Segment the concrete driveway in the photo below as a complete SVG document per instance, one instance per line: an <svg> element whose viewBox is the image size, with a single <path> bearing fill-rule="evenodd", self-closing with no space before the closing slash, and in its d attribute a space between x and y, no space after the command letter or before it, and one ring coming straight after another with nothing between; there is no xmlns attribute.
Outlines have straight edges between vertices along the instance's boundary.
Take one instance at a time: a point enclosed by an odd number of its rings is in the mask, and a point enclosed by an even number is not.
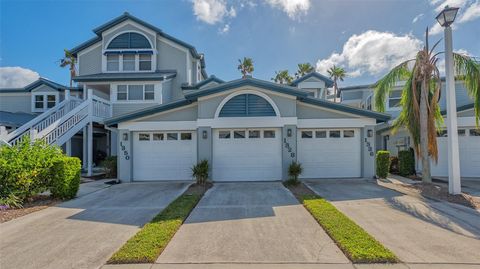
<svg viewBox="0 0 480 269"><path fill-rule="evenodd" d="M286 263L348 263L349 261L313 218L296 199L280 182L270 183L216 183L213 188L208 191L179 230L158 259L156 263Z"/></svg>
<svg viewBox="0 0 480 269"><path fill-rule="evenodd" d="M444 202L438 202L430 200L425 200L405 195L377 185L374 181L357 180L318 180L306 182L313 190L323 197L331 201L336 207L362 227L383 244L394 252L403 262L412 263L475 263L480 264L480 212L469 208Z"/></svg>
<svg viewBox="0 0 480 269"><path fill-rule="evenodd" d="M126 183L106 188L101 188L96 191L82 196L76 199L25 216L5 223L0 224L0 268L63 268L98 268L103 265L116 250L120 247L145 224L177 197L188 187L188 183Z"/></svg>

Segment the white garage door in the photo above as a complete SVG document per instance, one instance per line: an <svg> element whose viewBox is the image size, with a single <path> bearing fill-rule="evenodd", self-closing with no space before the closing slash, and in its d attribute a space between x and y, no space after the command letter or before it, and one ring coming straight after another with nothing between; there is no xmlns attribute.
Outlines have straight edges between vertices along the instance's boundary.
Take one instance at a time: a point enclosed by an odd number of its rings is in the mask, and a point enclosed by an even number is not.
<svg viewBox="0 0 480 269"><path fill-rule="evenodd" d="M336 178L361 177L361 150L360 129L346 129L342 130L336 129L298 129L297 161L301 163L303 167L303 172L300 178Z"/></svg>
<svg viewBox="0 0 480 269"><path fill-rule="evenodd" d="M280 129L250 129L220 130L214 130L213 147L213 157L212 178L216 181L264 181L281 180L282 174L281 134Z"/></svg>
<svg viewBox="0 0 480 269"><path fill-rule="evenodd" d="M138 132L134 134L133 149L133 179L139 181L162 180L192 180L191 168L196 162L196 136L194 131L187 131L177 132L174 131L170 132Z"/></svg>
<svg viewBox="0 0 480 269"><path fill-rule="evenodd" d="M476 130L472 127L471 129L467 128L459 128L459 147L460 159L461 177L480 177L480 131ZM448 141L448 137L437 137L439 158L437 165L432 164L432 176L448 176L448 149L447 145Z"/></svg>

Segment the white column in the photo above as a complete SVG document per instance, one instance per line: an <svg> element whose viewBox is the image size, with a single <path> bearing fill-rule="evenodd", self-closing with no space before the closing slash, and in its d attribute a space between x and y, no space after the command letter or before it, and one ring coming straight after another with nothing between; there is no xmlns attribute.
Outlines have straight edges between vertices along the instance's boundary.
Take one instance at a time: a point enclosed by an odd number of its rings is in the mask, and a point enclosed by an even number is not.
<svg viewBox="0 0 480 269"><path fill-rule="evenodd" d="M92 176L93 160L93 124L94 123L90 122L87 127L88 131L87 146L87 176Z"/></svg>
<svg viewBox="0 0 480 269"><path fill-rule="evenodd" d="M455 91L455 83L454 78L453 59L452 30L450 26L446 26L444 31L445 37L445 66L446 82L447 120L448 146L448 162L449 184L449 194L461 194L460 164L457 124L456 98Z"/></svg>
<svg viewBox="0 0 480 269"><path fill-rule="evenodd" d="M87 153L88 149L87 144L88 143L87 140L88 136L87 131L87 127L83 127L83 141L82 145L83 149L82 158L82 168L86 170L87 168L88 157Z"/></svg>
<svg viewBox="0 0 480 269"><path fill-rule="evenodd" d="M71 139L68 139L65 146L66 146L66 155L68 156L72 156L72 150Z"/></svg>

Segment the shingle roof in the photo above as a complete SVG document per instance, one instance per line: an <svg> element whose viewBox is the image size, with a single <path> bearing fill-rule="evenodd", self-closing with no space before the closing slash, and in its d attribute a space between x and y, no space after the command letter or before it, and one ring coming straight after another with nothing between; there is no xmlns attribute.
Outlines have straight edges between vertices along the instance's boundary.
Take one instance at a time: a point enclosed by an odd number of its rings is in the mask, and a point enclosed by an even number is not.
<svg viewBox="0 0 480 269"><path fill-rule="evenodd" d="M210 77L200 82L193 85L186 85L188 84L182 85L182 89L187 90L194 90L199 89L203 86L211 82L215 82L219 84L221 84L225 82L225 81L222 80L213 75L210 76Z"/></svg>
<svg viewBox="0 0 480 269"><path fill-rule="evenodd" d="M36 115L34 114L20 112L16 112L16 113L4 111L0 111L0 125L8 126L19 127L36 117Z"/></svg>
<svg viewBox="0 0 480 269"><path fill-rule="evenodd" d="M81 88L77 87L68 87L57 83L45 78L41 77L40 78L33 82L22 88L0 88L0 92L5 93L25 92L29 92L38 87L42 85L46 85L49 86L54 89L61 91L68 90L66 89L75 90L81 90Z"/></svg>
<svg viewBox="0 0 480 269"><path fill-rule="evenodd" d="M115 81L119 80L126 81L159 81L176 77L176 70L159 70L155 72L142 73L144 72L138 73L102 73L94 74L79 76L74 77L74 81L80 82L101 81Z"/></svg>

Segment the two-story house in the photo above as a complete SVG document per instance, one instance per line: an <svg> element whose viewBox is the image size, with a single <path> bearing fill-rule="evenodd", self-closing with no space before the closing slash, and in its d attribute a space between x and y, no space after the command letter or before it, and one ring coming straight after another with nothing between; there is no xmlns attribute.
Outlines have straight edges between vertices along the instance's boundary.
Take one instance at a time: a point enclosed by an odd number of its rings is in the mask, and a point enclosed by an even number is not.
<svg viewBox="0 0 480 269"><path fill-rule="evenodd" d="M81 135L83 148L82 161L90 172L93 164L94 129L104 129L108 135L105 141L108 152L118 157L118 178L125 181L174 180L192 180L191 167L201 160L207 159L211 166L211 179L215 181L262 181L287 179L288 166L295 160L304 166L303 178L349 178L370 177L374 176L375 126L390 119L390 115L324 100L328 89L333 83L329 78L314 72L297 79L290 85L282 85L249 77L226 82L214 76L207 77L204 57L192 46L169 35L160 29L126 13L93 30L95 37L71 50L78 60L78 73L74 80L81 95L73 97L73 89L65 89L65 100L10 133L3 139L12 144L27 135L61 145L70 144L74 135Z"/></svg>
<svg viewBox="0 0 480 269"><path fill-rule="evenodd" d="M461 177L478 177L480 174L480 130L476 128L473 101L467 92L463 81L456 81L455 86L457 107L458 127L460 157ZM381 124L377 126L377 150L381 149L390 151L391 155L396 156L399 150L404 150L412 147L413 143L407 130L401 129L397 133L393 134L391 130L391 124L398 116L401 110L400 103L403 83L399 83L391 92L385 104L386 113L390 114L393 118L387 123ZM370 85L361 85L345 87L341 88L341 99L342 103L361 108L371 110L375 110L374 101L374 84ZM439 154L438 164L432 163L432 175L442 177L448 176L448 167L447 136L446 125L443 130L439 132L437 138ZM446 116L446 95L442 93L439 103L442 115ZM441 92L444 93L446 85L443 82ZM417 167L420 172L419 163Z"/></svg>

